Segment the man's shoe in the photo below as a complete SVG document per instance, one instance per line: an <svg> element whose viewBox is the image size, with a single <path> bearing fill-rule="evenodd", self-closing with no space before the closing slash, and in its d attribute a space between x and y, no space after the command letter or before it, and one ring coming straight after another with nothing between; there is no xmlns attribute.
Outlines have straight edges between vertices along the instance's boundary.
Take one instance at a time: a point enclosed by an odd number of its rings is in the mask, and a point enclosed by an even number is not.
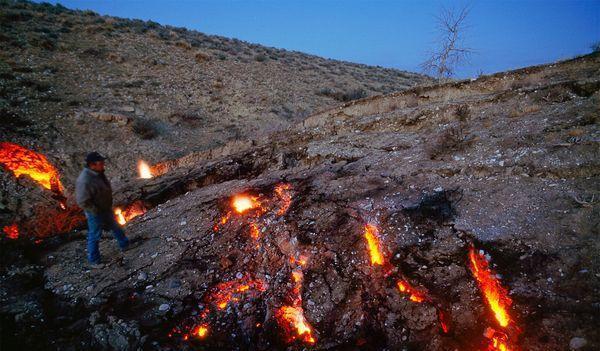
<svg viewBox="0 0 600 351"><path fill-rule="evenodd" d="M95 269L101 269L105 267L105 264L101 263L90 263L89 266L90 268Z"/></svg>

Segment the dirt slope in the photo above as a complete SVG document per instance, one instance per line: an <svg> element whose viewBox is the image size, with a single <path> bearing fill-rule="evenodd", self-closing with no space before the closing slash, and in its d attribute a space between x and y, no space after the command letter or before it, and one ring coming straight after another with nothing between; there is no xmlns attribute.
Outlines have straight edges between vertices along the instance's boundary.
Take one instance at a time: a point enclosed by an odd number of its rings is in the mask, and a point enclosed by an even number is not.
<svg viewBox="0 0 600 351"><path fill-rule="evenodd" d="M128 178L134 174L135 162L130 154L153 162L219 146L230 140L259 139L271 132L287 128L313 113L339 104L343 101L397 91L431 81L427 77L412 73L326 59L301 53L272 48L155 23L101 16L89 11L73 11L64 8L17 1L1 1L0 71L2 122L0 138L25 144L45 153L64 170L65 185L69 186L79 167L81 156L90 150L100 150L112 158L112 176Z"/></svg>

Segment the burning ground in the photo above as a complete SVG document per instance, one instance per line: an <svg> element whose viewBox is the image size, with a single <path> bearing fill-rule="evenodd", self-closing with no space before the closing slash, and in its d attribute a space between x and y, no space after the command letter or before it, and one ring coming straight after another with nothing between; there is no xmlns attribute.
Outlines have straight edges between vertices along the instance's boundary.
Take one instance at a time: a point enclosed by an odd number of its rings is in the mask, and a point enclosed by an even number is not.
<svg viewBox="0 0 600 351"><path fill-rule="evenodd" d="M141 244L122 255L111 240L102 240L101 250L110 263L105 269L90 271L84 268L84 231L77 228L33 243L36 233L26 230L27 217L22 213L13 217L23 234L14 240L12 222L7 221L1 282L3 339L8 348L23 345L40 348L150 349L163 350L185 349L456 350L593 350L600 346L598 302L600 267L598 259L598 131L600 59L594 55L556 64L503 73L468 82L456 82L357 101L312 116L295 127L255 143L185 156L149 166L151 176L118 183L115 191L128 235ZM9 171L2 174L4 184L60 210L50 191L31 181L18 178Z"/></svg>

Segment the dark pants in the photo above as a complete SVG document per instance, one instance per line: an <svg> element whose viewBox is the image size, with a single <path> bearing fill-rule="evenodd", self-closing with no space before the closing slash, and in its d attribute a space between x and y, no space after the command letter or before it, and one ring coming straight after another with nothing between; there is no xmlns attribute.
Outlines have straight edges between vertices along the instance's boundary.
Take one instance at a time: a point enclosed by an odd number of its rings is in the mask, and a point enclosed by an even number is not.
<svg viewBox="0 0 600 351"><path fill-rule="evenodd" d="M96 215L84 210L88 225L87 248L88 261L91 263L100 263L99 241L101 237L103 229L111 230L118 243L119 247L123 250L129 245L129 241L125 235L120 225L116 221L112 213L100 213Z"/></svg>

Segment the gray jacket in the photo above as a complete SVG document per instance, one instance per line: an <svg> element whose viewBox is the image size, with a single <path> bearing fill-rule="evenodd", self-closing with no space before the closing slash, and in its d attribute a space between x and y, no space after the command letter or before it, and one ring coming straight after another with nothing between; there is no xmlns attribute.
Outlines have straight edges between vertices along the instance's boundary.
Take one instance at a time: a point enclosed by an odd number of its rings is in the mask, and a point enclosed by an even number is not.
<svg viewBox="0 0 600 351"><path fill-rule="evenodd" d="M104 174L99 173L85 167L77 179L76 184L76 202L81 208L93 214L108 213L112 213L112 189L110 183Z"/></svg>

